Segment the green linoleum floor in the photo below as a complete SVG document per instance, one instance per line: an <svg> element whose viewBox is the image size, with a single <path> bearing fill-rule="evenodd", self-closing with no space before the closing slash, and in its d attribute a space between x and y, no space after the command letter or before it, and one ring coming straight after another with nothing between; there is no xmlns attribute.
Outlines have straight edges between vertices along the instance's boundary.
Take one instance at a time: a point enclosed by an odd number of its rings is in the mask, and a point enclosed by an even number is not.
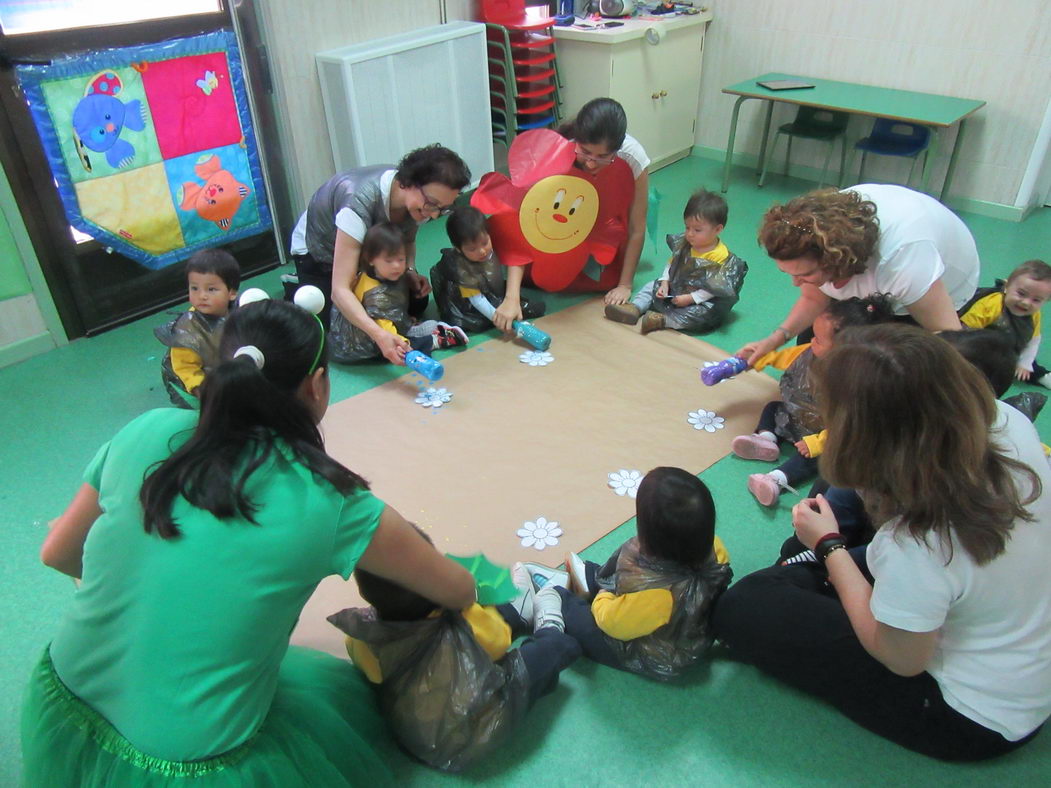
<svg viewBox="0 0 1051 788"><path fill-rule="evenodd" d="M559 691L539 703L505 749L463 776L447 778L401 759L395 764L403 783L418 785L490 782L503 785L827 785L849 783L860 785L1044 785L1051 774L1051 733L1045 733L1021 751L991 764L966 766L942 764L910 753L865 732L822 705L715 653L711 663L672 685L662 685L582 661L565 673ZM0 371L0 544L6 561L0 611L4 624L0 659L0 786L18 784L18 702L31 666L55 629L74 588L69 580L41 566L36 555L49 519L59 513L79 484L80 474L98 446L140 411L168 404L159 377L160 348L151 331L164 318L154 316ZM729 352L773 329L795 298L795 291L758 248L754 230L769 203L784 200L813 187L813 183L773 176L761 191L747 170L737 167L727 196L731 212L723 240L752 266L732 321L705 339ZM744 479L758 465L728 456L701 475L716 496L719 532L729 548L737 578L770 562L790 530L788 495L776 511L761 510L744 488ZM1051 258L1051 210L1042 209L1020 225L968 214L963 217L976 237L983 265L982 284L990 284L1026 258ZM692 157L654 173L651 181L660 193L659 233L681 231L681 208L695 187L718 188L720 163ZM333 401L341 400L402 374L402 370L377 364L333 369ZM423 227L418 240L418 261L426 269L446 243L442 222ZM585 557L600 561L633 532L632 520L584 551ZM666 259L666 247L648 240L636 284L654 277ZM583 296L547 296L549 312L579 302ZM278 272L271 272L250 282L278 294ZM1051 437L1051 407L1036 422L1046 441ZM472 344L496 337L492 334L473 337ZM1040 358L1048 364L1051 348L1044 348Z"/></svg>

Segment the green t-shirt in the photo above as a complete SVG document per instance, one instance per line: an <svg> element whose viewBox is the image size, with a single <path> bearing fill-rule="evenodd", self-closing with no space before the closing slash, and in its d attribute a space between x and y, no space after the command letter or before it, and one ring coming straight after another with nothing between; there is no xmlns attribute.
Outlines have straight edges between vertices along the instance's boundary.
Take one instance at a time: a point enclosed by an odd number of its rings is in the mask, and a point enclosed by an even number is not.
<svg viewBox="0 0 1051 788"><path fill-rule="evenodd" d="M333 574L349 577L378 524L385 504L363 489L345 497L282 451L251 476L245 492L258 507L255 525L241 518L222 521L178 498L172 510L182 536L169 541L144 531L138 491L147 472L189 436L196 422L196 411L167 409L150 411L130 423L99 451L85 473L85 481L98 491L102 515L91 528L84 547L83 582L50 650L57 674L71 690L110 721L137 749L168 760L192 760L216 755L235 747L255 732L266 717L276 686L278 669L302 607L323 577Z"/></svg>

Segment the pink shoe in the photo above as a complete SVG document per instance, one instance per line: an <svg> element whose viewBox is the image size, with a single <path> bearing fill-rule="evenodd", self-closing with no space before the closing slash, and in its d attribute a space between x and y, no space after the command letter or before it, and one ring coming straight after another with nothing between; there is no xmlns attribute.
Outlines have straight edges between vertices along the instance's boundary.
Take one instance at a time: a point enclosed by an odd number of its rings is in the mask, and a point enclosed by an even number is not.
<svg viewBox="0 0 1051 788"><path fill-rule="evenodd" d="M779 446L774 442L763 438L755 434L738 436L732 440L732 450L739 458L775 462L780 458Z"/></svg>
<svg viewBox="0 0 1051 788"><path fill-rule="evenodd" d="M780 487L775 479L766 474L752 474L748 476L747 487L749 491L761 505L768 507L776 506L780 493Z"/></svg>

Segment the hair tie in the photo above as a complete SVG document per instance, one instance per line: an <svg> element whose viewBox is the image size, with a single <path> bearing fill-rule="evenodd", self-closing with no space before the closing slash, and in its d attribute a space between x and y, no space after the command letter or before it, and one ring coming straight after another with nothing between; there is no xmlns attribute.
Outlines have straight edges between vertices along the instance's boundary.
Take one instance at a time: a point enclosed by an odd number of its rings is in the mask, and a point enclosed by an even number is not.
<svg viewBox="0 0 1051 788"><path fill-rule="evenodd" d="M797 231L802 232L806 232L805 229L793 223L788 220L783 218L779 218L778 221Z"/></svg>
<svg viewBox="0 0 1051 788"><path fill-rule="evenodd" d="M871 303L866 307L866 311L870 313L874 312L874 307Z"/></svg>
<svg viewBox="0 0 1051 788"><path fill-rule="evenodd" d="M246 356L250 358L259 370L263 369L265 363L265 359L261 350L257 347L253 345L247 345L238 348L233 355L234 359L240 356Z"/></svg>

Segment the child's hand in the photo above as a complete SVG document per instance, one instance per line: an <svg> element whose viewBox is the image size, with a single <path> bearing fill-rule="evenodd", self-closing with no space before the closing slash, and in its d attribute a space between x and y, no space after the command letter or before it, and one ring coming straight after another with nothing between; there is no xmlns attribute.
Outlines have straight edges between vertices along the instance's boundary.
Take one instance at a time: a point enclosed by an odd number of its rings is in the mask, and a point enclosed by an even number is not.
<svg viewBox="0 0 1051 788"><path fill-rule="evenodd" d="M688 294L685 294L676 296L671 299L672 304L677 307L685 307L694 303L692 295Z"/></svg>
<svg viewBox="0 0 1051 788"><path fill-rule="evenodd" d="M496 327L505 333L509 334L514 332L512 324L514 320L522 320L522 311L520 301L509 301L505 299L495 311L493 318L493 322Z"/></svg>
<svg viewBox="0 0 1051 788"><path fill-rule="evenodd" d="M807 458L811 457L810 449L806 443L806 441L801 439L793 444L800 455Z"/></svg>
<svg viewBox="0 0 1051 788"><path fill-rule="evenodd" d="M659 284L655 294L657 298L663 299L668 297L668 292L669 282L666 280L662 280Z"/></svg>
<svg viewBox="0 0 1051 788"><path fill-rule="evenodd" d="M1027 370L1021 367L1016 367L1015 374L1015 379L1022 381L1028 381L1032 374L1030 370Z"/></svg>
<svg viewBox="0 0 1051 788"><path fill-rule="evenodd" d="M792 522L797 537L809 550L813 548L818 539L831 532L839 532L838 524L830 506L824 496L819 494L816 498L808 498L795 505L792 509Z"/></svg>
<svg viewBox="0 0 1051 788"><path fill-rule="evenodd" d="M432 289L427 278L414 270L406 270L413 296L419 298L429 295Z"/></svg>

